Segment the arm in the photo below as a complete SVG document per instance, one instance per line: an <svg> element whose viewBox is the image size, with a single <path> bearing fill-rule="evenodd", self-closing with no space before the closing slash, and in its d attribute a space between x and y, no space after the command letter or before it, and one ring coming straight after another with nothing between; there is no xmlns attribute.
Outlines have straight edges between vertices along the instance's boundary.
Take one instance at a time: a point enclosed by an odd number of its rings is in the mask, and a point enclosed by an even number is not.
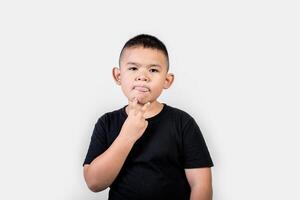
<svg viewBox="0 0 300 200"><path fill-rule="evenodd" d="M129 153L133 146L134 142L122 136L121 132L119 135L108 149L104 153L100 155L95 159L88 165L84 165L84 177L87 184L90 189L94 192L99 192L105 189L110 186L117 176L121 169Z"/></svg>
<svg viewBox="0 0 300 200"><path fill-rule="evenodd" d="M212 182L211 169L209 168L194 168L190 169L185 169L185 173L188 181L191 188L191 191L190 200L212 200L212 192L213 194L212 187Z"/></svg>
<svg viewBox="0 0 300 200"><path fill-rule="evenodd" d="M148 103L141 107L142 106L137 105L137 99L133 99L135 100L129 104L129 113L127 119L126 119L118 136L106 151L101 154L93 160L90 164L84 165L84 177L88 187L94 192L98 192L103 190L110 186L116 178L120 171L126 159L134 144L141 136L144 132L147 126L148 126L148 122L145 120L144 113L149 109L150 103Z"/></svg>

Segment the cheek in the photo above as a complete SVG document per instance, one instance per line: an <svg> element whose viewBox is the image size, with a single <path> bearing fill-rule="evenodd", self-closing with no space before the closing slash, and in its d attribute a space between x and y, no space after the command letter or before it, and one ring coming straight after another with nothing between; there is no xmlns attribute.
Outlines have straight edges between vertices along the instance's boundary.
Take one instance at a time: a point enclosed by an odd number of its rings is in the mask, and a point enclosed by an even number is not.
<svg viewBox="0 0 300 200"><path fill-rule="evenodd" d="M130 81L125 81L129 79L124 79L126 80L121 82L122 86L123 89L127 91L130 91L132 89L132 85Z"/></svg>
<svg viewBox="0 0 300 200"><path fill-rule="evenodd" d="M155 86L154 87L158 89L163 87L164 85L164 79L158 79L156 82Z"/></svg>

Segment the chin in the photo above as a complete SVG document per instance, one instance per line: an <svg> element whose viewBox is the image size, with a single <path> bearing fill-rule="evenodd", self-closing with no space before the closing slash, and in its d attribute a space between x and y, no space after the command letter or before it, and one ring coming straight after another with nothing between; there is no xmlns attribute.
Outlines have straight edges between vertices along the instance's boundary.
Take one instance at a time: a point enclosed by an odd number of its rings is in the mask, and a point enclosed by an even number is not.
<svg viewBox="0 0 300 200"><path fill-rule="evenodd" d="M138 102L138 104L146 104L148 101L149 100L143 99L139 99Z"/></svg>
<svg viewBox="0 0 300 200"><path fill-rule="evenodd" d="M149 102L150 101L151 102L149 99L141 97L137 97L138 99L138 104L142 104L143 105ZM127 99L131 100L129 101L132 101L134 97L131 97Z"/></svg>

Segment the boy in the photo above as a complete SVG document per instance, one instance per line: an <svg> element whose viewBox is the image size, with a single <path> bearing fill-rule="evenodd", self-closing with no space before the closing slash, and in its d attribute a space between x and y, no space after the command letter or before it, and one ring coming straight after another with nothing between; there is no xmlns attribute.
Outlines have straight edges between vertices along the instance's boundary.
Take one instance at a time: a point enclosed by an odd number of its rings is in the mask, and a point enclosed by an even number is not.
<svg viewBox="0 0 300 200"><path fill-rule="evenodd" d="M113 68L113 77L115 81L121 88L128 101L128 105L114 111L106 113L100 117L95 125L88 151L84 163L84 177L88 187L94 192L98 192L110 187L109 194L109 200L207 200L212 199L212 187L211 168L213 163L201 132L195 120L187 113L179 109L170 106L157 100L163 89L168 89L174 81L174 74L168 73L169 67L168 53L164 44L154 36L142 34L135 37L126 42L120 54L119 63L119 68Z"/></svg>

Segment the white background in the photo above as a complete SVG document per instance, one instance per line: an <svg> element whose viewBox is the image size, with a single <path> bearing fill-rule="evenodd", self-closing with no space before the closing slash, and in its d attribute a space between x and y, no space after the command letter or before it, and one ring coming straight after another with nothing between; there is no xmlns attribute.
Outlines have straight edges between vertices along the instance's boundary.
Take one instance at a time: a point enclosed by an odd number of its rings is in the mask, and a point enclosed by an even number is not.
<svg viewBox="0 0 300 200"><path fill-rule="evenodd" d="M165 90L159 100L188 112L195 118L202 131L214 161L213 174L214 200L265 200L300 199L299 189L300 171L299 150L300 95L299 91L300 43L300 9L298 1L269 1L263 0L241 1L146 1L56 1L11 1L0 2L0 135L0 169L0 199L87 200L106 199L108 190L100 193L91 193L85 184L82 173L82 165L96 120L104 113L124 106L127 102L120 88L113 81L111 74L112 67L117 65L120 51L126 41L137 34L146 33L155 35L165 43L169 51L171 67L169 71L175 74L175 82L169 90Z"/></svg>

